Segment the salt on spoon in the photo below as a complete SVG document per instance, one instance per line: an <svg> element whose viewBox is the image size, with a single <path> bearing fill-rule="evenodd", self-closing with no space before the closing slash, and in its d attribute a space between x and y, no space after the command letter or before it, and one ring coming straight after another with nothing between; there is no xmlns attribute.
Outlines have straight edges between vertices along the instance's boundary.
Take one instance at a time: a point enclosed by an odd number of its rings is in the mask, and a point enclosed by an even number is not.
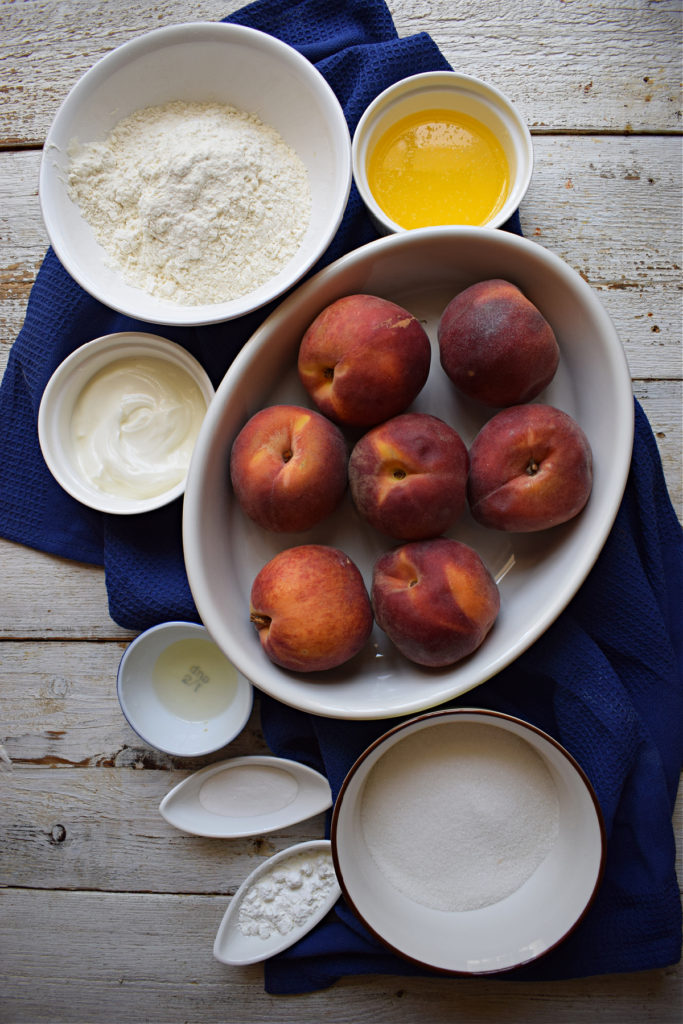
<svg viewBox="0 0 683 1024"><path fill-rule="evenodd" d="M197 835L215 838L233 838L257 835L287 827L329 809L333 803L329 782L319 773L307 766L292 760L268 756L246 756L234 758L208 766L194 773L176 786L162 799L159 810L163 818L176 828Z"/></svg>
<svg viewBox="0 0 683 1024"><path fill-rule="evenodd" d="M315 840L295 845L271 857L250 874L236 892L222 920L214 942L213 954L222 964L245 965L265 960L288 948L305 935L331 910L342 893L334 870L330 840Z"/></svg>

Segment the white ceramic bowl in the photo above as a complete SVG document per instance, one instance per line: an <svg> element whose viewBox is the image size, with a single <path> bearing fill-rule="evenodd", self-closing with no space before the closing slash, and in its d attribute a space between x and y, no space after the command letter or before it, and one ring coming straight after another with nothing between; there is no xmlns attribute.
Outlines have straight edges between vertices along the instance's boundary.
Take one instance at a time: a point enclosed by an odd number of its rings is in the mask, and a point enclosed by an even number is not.
<svg viewBox="0 0 683 1024"><path fill-rule="evenodd" d="M562 941L582 918L597 892L604 866L605 834L599 805L585 774L565 749L545 733L516 718L475 708L431 713L402 724L382 736L360 756L345 779L334 807L331 837L335 867L345 899L365 926L392 950L417 963L439 971L478 974L504 971L535 959ZM389 824L382 835L376 826L384 814ZM526 808L530 816L514 818L519 808ZM432 857L423 857L422 845L431 847Z"/></svg>
<svg viewBox="0 0 683 1024"><path fill-rule="evenodd" d="M368 184L367 162L380 137L396 122L421 110L445 109L472 117L489 128L502 147L508 162L510 175L509 192L503 205L485 224L489 227L498 227L506 222L518 208L529 186L533 169L533 147L529 130L511 101L496 88L472 76L448 71L440 71L415 75L402 80L382 92L365 110L354 133L352 145L353 176L359 192L377 229L384 234L405 230L379 206Z"/></svg>
<svg viewBox="0 0 683 1024"><path fill-rule="evenodd" d="M325 251L341 220L349 194L351 178L350 139L343 112L331 88L311 62L288 45L264 33L243 26L200 22L159 29L125 43L101 59L78 81L60 107L48 133L41 163L39 193L43 216L51 244L65 268L86 291L114 309L144 321L161 324L194 325L224 321L244 315L278 297L299 280ZM67 193L65 179L68 163L67 149L75 137L83 144L101 138L123 118L140 109L176 100L225 103L255 115L276 130L301 158L307 168L312 194L311 221L298 252L276 276L245 296L221 303L190 306L163 300L127 283L109 264L107 256Z"/></svg>
<svg viewBox="0 0 683 1024"><path fill-rule="evenodd" d="M253 706L253 690L249 682L230 664L202 625L189 622L174 622L161 623L143 632L126 648L117 672L117 694L124 717L144 742L157 749L176 756L198 757L220 750L240 733L248 721Z"/></svg>
<svg viewBox="0 0 683 1024"><path fill-rule="evenodd" d="M453 227L418 230L387 236L345 256L300 287L264 323L238 355L216 392L196 445L184 499L184 552L189 581L200 615L217 642L252 683L287 704L319 715L348 719L380 719L423 711L471 689L508 665L545 631L578 590L603 546L619 506L630 463L633 427L633 400L629 372L617 334L596 295L574 270L538 244L498 230ZM474 546L499 582L502 606L498 620L482 646L465 661L443 670L424 669L401 657L377 626L363 652L345 665L325 673L297 676L270 663L249 620L249 590L258 571L278 550L304 542L328 543L343 549L356 563L370 586L373 562L390 544L360 520L348 495L331 518L305 534L273 535L259 529L242 514L231 491L226 466L232 442L248 417L263 406L282 402L309 405L296 371L297 350L306 327L326 305L343 295L365 290L398 302L422 319L433 343L432 366L427 384L411 408L440 416L457 429L468 447L488 413L457 397L441 368L436 343L436 324L450 297L469 284L500 275L518 284L550 321L560 342L561 362L554 381L539 398L572 414L585 430L594 452L594 488L586 509L571 523L537 534L504 534L478 526L467 513L448 534Z"/></svg>
<svg viewBox="0 0 683 1024"><path fill-rule="evenodd" d="M186 349L172 341L154 335L135 332L122 332L95 339L79 347L58 366L49 380L42 397L38 417L38 433L42 454L49 469L62 488L80 502L98 511L125 515L147 512L169 503L183 494L186 477L164 492L148 497L138 497L106 492L95 485L82 471L72 433L72 419L79 397L90 380L99 372L118 360L130 357L145 357L164 360L182 371L197 386L208 408L214 394L213 384L201 365Z"/></svg>

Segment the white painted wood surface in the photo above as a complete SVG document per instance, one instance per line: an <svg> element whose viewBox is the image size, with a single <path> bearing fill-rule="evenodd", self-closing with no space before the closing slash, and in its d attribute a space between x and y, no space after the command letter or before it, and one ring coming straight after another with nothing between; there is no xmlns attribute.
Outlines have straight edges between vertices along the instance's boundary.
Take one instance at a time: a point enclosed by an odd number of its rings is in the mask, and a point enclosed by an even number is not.
<svg viewBox="0 0 683 1024"><path fill-rule="evenodd" d="M350 978L327 991L289 999L264 994L261 967L229 969L211 958L212 941L228 900L258 860L297 841L322 835L322 817L266 837L227 843L185 836L166 825L155 811L163 794L198 764L169 757L147 748L127 726L115 698L115 668L131 634L109 619L102 572L0 540L0 964L0 1021L5 1022L292 1022L548 1022L677 1022L681 1007L681 968L539 985L480 979ZM514 99L533 131L537 168L521 213L524 232L565 259L594 287L613 319L625 347L636 391L655 429L674 506L683 515L681 468L681 166L680 113L681 15L678 3L650 0L479 0L392 0L389 5L400 35L428 31L452 65L498 85ZM0 373L24 317L27 297L47 244L36 195L40 147L56 108L78 77L101 55L127 39L161 25L223 17L240 5L232 0L170 0L132 5L119 0L0 2ZM256 708L247 728L227 749L227 756L265 752ZM675 820L680 839L680 799Z"/></svg>

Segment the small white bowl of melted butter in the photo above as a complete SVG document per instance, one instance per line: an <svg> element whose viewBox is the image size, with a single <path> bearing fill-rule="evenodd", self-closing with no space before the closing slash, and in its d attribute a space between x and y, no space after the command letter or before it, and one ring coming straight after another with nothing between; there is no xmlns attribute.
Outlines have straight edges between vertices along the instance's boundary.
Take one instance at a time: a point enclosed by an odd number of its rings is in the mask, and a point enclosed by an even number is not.
<svg viewBox="0 0 683 1024"><path fill-rule="evenodd" d="M135 514L150 511L173 501L184 493L186 477L197 436L215 389L201 365L185 348L157 335L134 332L123 332L97 338L79 347L58 366L45 388L38 415L38 436L43 456L52 475L67 493L86 506L104 513Z"/></svg>
<svg viewBox="0 0 683 1024"><path fill-rule="evenodd" d="M500 227L516 212L529 186L533 169L533 149L530 131L512 102L494 86L470 75L449 71L437 71L410 76L385 89L365 110L354 133L352 148L353 179L377 229L384 235L429 226L454 225Z"/></svg>

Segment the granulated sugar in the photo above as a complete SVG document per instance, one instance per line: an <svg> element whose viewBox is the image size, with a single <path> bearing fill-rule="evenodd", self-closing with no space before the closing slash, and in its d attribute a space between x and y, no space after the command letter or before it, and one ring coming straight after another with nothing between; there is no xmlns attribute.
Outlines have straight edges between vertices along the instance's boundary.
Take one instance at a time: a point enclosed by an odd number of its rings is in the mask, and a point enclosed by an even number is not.
<svg viewBox="0 0 683 1024"><path fill-rule="evenodd" d="M449 911L469 911L496 903L517 890L530 877L549 853L558 835L559 807L555 784L546 765L529 743L510 732L483 723L444 723L414 733L396 743L380 759L368 777L361 805L361 822L366 844L380 871L395 888L423 906Z"/></svg>
<svg viewBox="0 0 683 1024"><path fill-rule="evenodd" d="M214 303L236 299L256 289L278 273L297 252L310 222L311 194L307 170L300 158L275 130L256 117L224 104L176 101L139 110L118 123L103 139L82 145L74 139L69 148L68 190L111 262L130 283L160 298L183 304Z"/></svg>

